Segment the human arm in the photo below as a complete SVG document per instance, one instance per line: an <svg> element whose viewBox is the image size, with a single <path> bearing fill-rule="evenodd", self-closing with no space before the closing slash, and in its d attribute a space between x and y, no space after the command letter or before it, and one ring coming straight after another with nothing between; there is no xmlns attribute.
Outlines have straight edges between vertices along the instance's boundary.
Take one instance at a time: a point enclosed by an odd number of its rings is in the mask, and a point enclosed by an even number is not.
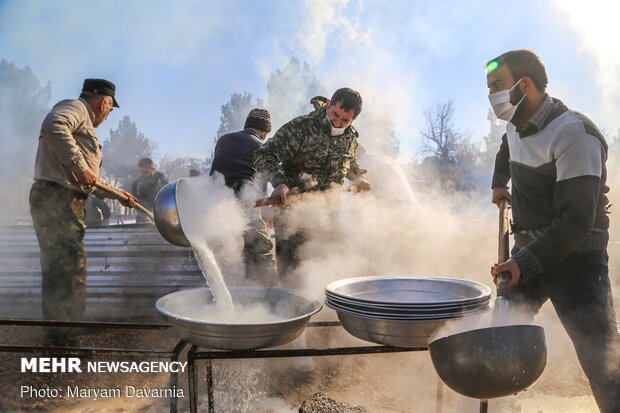
<svg viewBox="0 0 620 413"><path fill-rule="evenodd" d="M86 170L72 172L79 184L84 186L89 187L93 186L97 181L97 177L91 169L86 166Z"/></svg>
<svg viewBox="0 0 620 413"><path fill-rule="evenodd" d="M507 199L509 204L512 200L510 191L508 189L507 185L510 178L510 170L509 161L510 163L509 147L507 141L507 135L503 134L500 146L498 153L496 155L495 162L492 185L492 202L500 208L500 204L503 198ZM491 269L494 283L497 284L497 278L500 274L506 272L511 276L507 287L512 287L518 284L521 276L521 271L514 259L510 258L502 263L494 265Z"/></svg>
<svg viewBox="0 0 620 413"><path fill-rule="evenodd" d="M271 195L273 197L277 196L281 198L281 203L284 205L288 204L288 200L287 195L289 193L289 189L287 185L283 183L274 188L274 190Z"/></svg>
<svg viewBox="0 0 620 413"><path fill-rule="evenodd" d="M492 185L492 203L496 204L499 207L501 199L506 198L511 204L512 200L511 195L507 186L510 179L510 164L509 166L510 159L509 148L506 133L502 137L502 141L498 153L496 154Z"/></svg>
<svg viewBox="0 0 620 413"><path fill-rule="evenodd" d="M518 264L513 258L509 258L508 260L503 263L497 264L490 270L492 274L494 283L497 285L497 277L502 273L506 272L511 276L507 287L513 287L519 283L521 276L521 272Z"/></svg>
<svg viewBox="0 0 620 413"><path fill-rule="evenodd" d="M365 169L361 168L357 161L357 150L359 144L355 143L353 151L353 155L351 160L349 169L345 178L349 179L358 191L367 191L371 189L371 183L361 176L368 171Z"/></svg>
<svg viewBox="0 0 620 413"><path fill-rule="evenodd" d="M492 191L492 203L499 205L499 203L502 199L506 198L507 199L509 204L513 201L512 200L511 194L508 188L501 187L499 188L493 188Z"/></svg>
<svg viewBox="0 0 620 413"><path fill-rule="evenodd" d="M138 201L132 194L128 192L123 189L113 187L104 181L100 181L96 183L96 191L92 192L99 198L108 198L118 200L122 205L126 207L133 208Z"/></svg>

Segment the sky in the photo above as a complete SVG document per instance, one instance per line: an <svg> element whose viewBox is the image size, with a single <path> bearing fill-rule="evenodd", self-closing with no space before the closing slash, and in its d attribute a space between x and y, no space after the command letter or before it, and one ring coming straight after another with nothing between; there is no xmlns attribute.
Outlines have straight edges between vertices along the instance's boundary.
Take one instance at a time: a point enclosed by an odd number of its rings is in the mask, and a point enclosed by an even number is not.
<svg viewBox="0 0 620 413"><path fill-rule="evenodd" d="M591 117L600 127L612 132L620 129L620 46L617 40L620 36L620 3L614 1L530 0L500 2L489 0L404 1L396 0L228 0L140 1L0 0L0 59L6 59L20 67L29 66L42 84L52 83L52 102L79 95L84 77L102 77L116 83L119 106L97 132L103 141L124 116L129 116L143 134L157 144L159 155L205 157L212 152L222 107L233 93L247 92L264 100L269 74L285 66L292 56L309 64L330 92L345 85L361 91L366 113L385 111L393 118L401 149L400 159L405 161L419 153L424 109L452 100L455 108L454 125L478 142L489 130L487 115L489 109L484 68L486 62L506 51L519 48L531 48L539 54L549 74L549 93Z"/></svg>

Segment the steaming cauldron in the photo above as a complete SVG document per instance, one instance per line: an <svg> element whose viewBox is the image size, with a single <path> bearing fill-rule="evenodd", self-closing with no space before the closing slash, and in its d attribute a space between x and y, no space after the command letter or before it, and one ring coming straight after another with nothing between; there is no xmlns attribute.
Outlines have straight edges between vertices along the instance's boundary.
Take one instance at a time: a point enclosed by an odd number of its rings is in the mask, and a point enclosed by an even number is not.
<svg viewBox="0 0 620 413"><path fill-rule="evenodd" d="M201 314L199 319L194 313L197 305L213 303L213 296L209 288L197 288L175 292L160 298L156 303L157 309L168 318L175 329L182 338L193 344L213 349L232 350L248 350L278 346L292 341L302 333L312 315L320 311L322 304L316 300L296 291L279 288L253 287L231 287L230 292L235 306L261 305L267 309L276 320L259 323L245 323L241 320L237 322L225 323L209 320L209 318L216 319L216 314Z"/></svg>

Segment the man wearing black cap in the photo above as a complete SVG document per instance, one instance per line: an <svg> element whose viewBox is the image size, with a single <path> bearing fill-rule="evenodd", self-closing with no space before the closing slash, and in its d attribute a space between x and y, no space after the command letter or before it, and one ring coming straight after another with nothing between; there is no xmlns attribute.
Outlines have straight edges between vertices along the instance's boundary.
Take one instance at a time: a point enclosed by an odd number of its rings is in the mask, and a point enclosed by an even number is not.
<svg viewBox="0 0 620 413"><path fill-rule="evenodd" d="M43 121L39 136L35 164L34 183L30 192L30 210L41 252L40 257L42 272L42 309L44 319L65 320L79 320L85 311L86 286L86 252L83 240L85 228L84 219L84 202L92 192L92 186L99 180L101 161L101 147L94 129L101 124L118 104L115 99L115 84L105 79L85 79L80 99L67 99L56 104ZM69 330L51 329L49 336L53 343L63 345L70 342ZM133 206L134 199L126 192L131 197L128 206Z"/></svg>
<svg viewBox="0 0 620 413"><path fill-rule="evenodd" d="M267 109L255 108L250 111L245 121L244 130L222 136L217 140L210 176L219 171L224 177L226 185L232 188L239 197L242 191L254 192L253 198L264 196L264 189L257 188L254 181L255 169L253 165L254 152L261 146L271 129L271 118ZM275 261L272 250L273 246L267 227L258 210L251 210L250 215L251 225L244 235L244 257L247 277L265 284L273 284L276 279Z"/></svg>

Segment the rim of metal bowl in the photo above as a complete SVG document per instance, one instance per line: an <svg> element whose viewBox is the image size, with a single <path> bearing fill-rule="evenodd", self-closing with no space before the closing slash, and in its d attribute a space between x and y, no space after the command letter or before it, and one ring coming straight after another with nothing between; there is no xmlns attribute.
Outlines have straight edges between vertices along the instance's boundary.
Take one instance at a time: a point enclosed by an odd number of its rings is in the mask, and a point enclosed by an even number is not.
<svg viewBox="0 0 620 413"><path fill-rule="evenodd" d="M379 315L357 312L351 309L334 306L333 303L326 302L326 306L338 313L345 313L351 316L370 320L404 322L418 322L446 320L450 320L462 318L488 312L493 308L492 303L488 303L476 309L465 312L457 312L445 315L423 316L419 317L415 316L411 317L407 315L399 316L383 315Z"/></svg>
<svg viewBox="0 0 620 413"><path fill-rule="evenodd" d="M471 301L454 303L446 302L439 304L428 304L417 302L404 303L398 302L385 303L371 302L367 302L357 299L351 299L345 298L340 295L336 295L328 291L325 291L326 300L339 303L343 305L358 307L370 307L384 311L406 310L407 311L423 311L423 312L447 310L453 309L457 307L469 307L478 306L491 300L491 295L486 296L486 295Z"/></svg>
<svg viewBox="0 0 620 413"><path fill-rule="evenodd" d="M440 303L456 304L481 299L492 294L492 289L485 284L477 281L450 277L430 277L408 276L395 276L385 275L383 276L366 276L346 278L331 282L325 287L325 291L330 293L333 296L342 297L346 299L372 304L379 303L389 304L392 303L406 303L402 301L376 300L370 299L361 299L339 293L335 291L338 287L356 282L360 282L378 280L414 280L437 281L447 281L464 282L469 284L478 288L480 295L474 298L466 298L454 300L449 300ZM423 304L422 302L408 302L415 303ZM431 303L427 305L435 305Z"/></svg>
<svg viewBox="0 0 620 413"><path fill-rule="evenodd" d="M199 287L177 291L160 297L155 304L156 308L164 315L172 319L182 321L190 324L220 326L232 326L236 327L245 326L257 326L270 325L296 321L309 317L319 312L323 306L321 302L310 296L295 290L277 287L230 287L231 292L237 290L255 290L262 289L283 291L288 293L292 293L297 296L301 296L310 302L315 307L312 312L299 316L282 320L266 322L246 323L232 323L210 322L206 320L198 320L172 313L163 307L163 301L184 293L188 291L201 290L199 289L211 291L210 287Z"/></svg>

